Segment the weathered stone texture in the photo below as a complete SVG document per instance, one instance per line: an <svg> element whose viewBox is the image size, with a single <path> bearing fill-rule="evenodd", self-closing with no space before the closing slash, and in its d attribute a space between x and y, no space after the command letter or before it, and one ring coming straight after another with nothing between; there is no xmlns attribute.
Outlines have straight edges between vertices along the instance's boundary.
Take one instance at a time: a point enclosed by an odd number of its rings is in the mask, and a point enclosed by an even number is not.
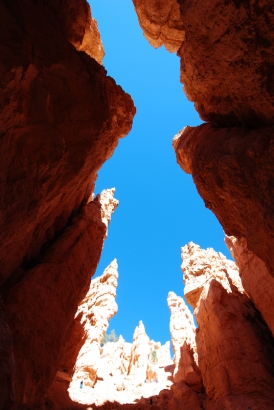
<svg viewBox="0 0 274 410"><path fill-rule="evenodd" d="M70 342L70 353L72 349L71 345L73 345L77 356L73 368L73 372L72 381L69 389L70 397L77 402L84 402L83 392L79 388L81 381L85 384L84 393L88 394L86 387L92 388L96 382L98 366L99 366L101 345L104 335L108 327L109 321L117 312L118 308L115 300L118 276L118 267L117 262L115 259L105 270L101 276L92 280L87 294L79 306L75 318L75 323L80 322L81 332L79 332L79 325L74 327ZM73 358L69 357L70 361Z"/></svg>
<svg viewBox="0 0 274 410"><path fill-rule="evenodd" d="M273 68L274 64L274 36L273 32L274 20L273 4L271 0L247 2L210 0L178 0L159 1L155 0L133 0L140 24L146 37L153 47L158 47L164 44L169 51L177 52L181 60L181 80L184 85L184 90L189 99L193 102L202 119L220 125L253 125L272 124L274 120Z"/></svg>
<svg viewBox="0 0 274 410"><path fill-rule="evenodd" d="M92 192L97 172L105 160L111 156L120 138L129 132L135 110L131 99L106 73L105 69L84 52L79 52L67 41L62 27L68 23L67 19L70 13L58 14L59 7L70 6L72 1L52 3L52 8L40 1L36 2L28 0L13 0L0 2L1 27L0 44L1 55L0 64L1 82L0 101L1 105L0 180L1 197L0 234L1 276L0 281L2 285L19 266L26 267L40 255L42 246L53 239L86 202ZM59 21L64 17L63 26Z"/></svg>
<svg viewBox="0 0 274 410"><path fill-rule="evenodd" d="M107 227L102 221L100 202L98 198L86 205L79 214L49 249L44 256L35 266L26 272L24 279L10 289L5 298L8 322L12 332L13 347L16 369L14 380L16 401L35 406L41 404L51 384L58 369L73 319L78 306L89 286L90 277L94 274L99 260Z"/></svg>
<svg viewBox="0 0 274 410"><path fill-rule="evenodd" d="M182 268L185 273L184 279L186 284L185 291L185 296L192 304L199 328L196 337L198 360L206 392L205 408L209 410L226 409L241 409L245 407L253 409L272 409L274 401L273 387L274 379L274 347L273 338L260 314L245 294L240 283L240 277L236 278L237 272L236 265L232 270L231 262L211 249L203 250L198 246L191 243L182 248L183 263ZM193 296L193 291L188 296L188 286L191 281L196 282L200 291Z"/></svg>
<svg viewBox="0 0 274 410"><path fill-rule="evenodd" d="M253 302L256 308L259 310L268 326L274 337L274 317L273 313L274 297L274 278L270 275L265 263L250 251L248 250L246 240L243 238L238 239L233 237L226 237L225 241L232 255L235 259L244 288Z"/></svg>
<svg viewBox="0 0 274 410"><path fill-rule="evenodd" d="M10 327L15 364L14 395L19 406L40 406L60 364L65 344L79 303L87 292L90 278L94 273L99 260L107 228L105 224L115 201L106 209L98 197L90 203L98 170L112 154L118 143L119 138L124 137L130 130L135 110L132 100L106 73L105 69L95 60L102 61L103 51L96 24L92 18L88 3L84 0L33 1L29 0L1 0L0 5L0 79L0 189L1 193L0 234L0 288L6 311L6 324ZM5 370L0 366L0 378L3 386L10 386L10 370ZM3 349L9 354L7 338L3 341ZM11 392L5 398L13 397Z"/></svg>
<svg viewBox="0 0 274 410"><path fill-rule="evenodd" d="M207 207L213 211L221 223L227 235L246 238L248 248L266 263L270 273L274 276L274 262L272 249L274 245L274 220L273 215L274 203L273 190L274 170L272 165L274 158L273 127L255 130L244 128L216 128L209 124L205 124L195 128L187 127L176 137L173 144L175 149L178 162L185 171L192 174L195 184Z"/></svg>
<svg viewBox="0 0 274 410"><path fill-rule="evenodd" d="M134 5L137 13L140 25L142 27L145 36L151 45L156 48L164 45L169 52L177 52L184 38L184 33L179 4L174 0L133 0Z"/></svg>

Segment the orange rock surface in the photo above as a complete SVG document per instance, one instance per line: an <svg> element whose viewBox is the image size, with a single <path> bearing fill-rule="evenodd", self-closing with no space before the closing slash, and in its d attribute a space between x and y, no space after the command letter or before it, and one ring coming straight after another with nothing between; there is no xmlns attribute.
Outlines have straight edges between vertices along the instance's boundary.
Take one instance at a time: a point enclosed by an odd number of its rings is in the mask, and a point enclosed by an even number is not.
<svg viewBox="0 0 274 410"><path fill-rule="evenodd" d="M145 36L152 46L156 48L164 45L169 52L177 52L184 39L184 34L183 25L180 13L180 8L179 3L175 0L133 0L134 5L137 13L140 25L142 27Z"/></svg>
<svg viewBox="0 0 274 410"><path fill-rule="evenodd" d="M1 50L1 103L3 107L0 117L1 128L0 157L0 168L1 210L0 253L1 271L0 284L4 284L11 276L17 275L18 270L28 268L41 253L43 246L53 240L87 201L92 192L97 171L112 154L120 138L129 132L135 111L131 98L107 75L105 69L83 51L78 51L67 40L65 33L69 39L82 37L83 25L79 23L82 32L77 36L76 30L78 23L68 32L62 27L67 27L71 13L62 13L64 7L71 7L72 1L52 2L44 7L41 2L33 2L29 0L14 0L7 6L3 0L0 4L0 13L2 17L0 46ZM85 0L80 2L85 6L74 10L73 20L78 21L77 12L81 13L79 20L83 20L83 9L90 10ZM86 22L90 17L90 11L86 16ZM98 43L97 35L93 44Z"/></svg>
<svg viewBox="0 0 274 410"><path fill-rule="evenodd" d="M268 326L274 337L274 317L273 313L274 297L274 279L270 274L264 262L250 251L247 248L246 240L243 238L238 239L233 237L226 237L225 241L234 258L239 269L239 273L245 290L264 319Z"/></svg>
<svg viewBox="0 0 274 410"><path fill-rule="evenodd" d="M0 95L1 106L0 173L1 206L0 221L0 284L4 305L4 323L1 316L1 340L7 357L0 366L0 396L3 403L9 403L14 396L17 406L35 407L42 403L59 367L64 349L78 305L88 290L90 278L94 273L99 260L107 228L105 224L110 210L105 209L99 198L91 201L98 170L112 154L120 139L130 131L135 108L131 99L107 74L105 70L96 60L101 61L104 54L96 23L92 18L88 3L84 0L64 0L50 1L12 0L8 2L2 0L0 4L1 25L0 30L0 70L1 74ZM12 362L14 357L15 371Z"/></svg>
<svg viewBox="0 0 274 410"><path fill-rule="evenodd" d="M140 24L148 41L155 47L165 45L169 51L177 52L181 60L181 81L184 85L184 90L189 99L194 102L196 109L204 121L209 121L222 126L243 125L255 126L274 123L274 98L272 90L274 57L274 36L273 32L274 18L273 4L271 0L248 2L209 0L191 0L183 1L169 0L165 1L149 0L133 0Z"/></svg>
<svg viewBox="0 0 274 410"><path fill-rule="evenodd" d="M93 201L86 205L79 214L64 231L35 266L28 270L24 279L10 289L5 298L5 306L7 313L8 323L12 332L13 347L16 369L14 379L15 397L17 401L35 406L41 404L52 382L60 364L65 345L75 313L80 302L89 287L90 278L94 273L99 260L107 227L102 220L102 208L104 204L100 202L100 196Z"/></svg>
<svg viewBox="0 0 274 410"><path fill-rule="evenodd" d="M207 410L232 409L238 410L249 407L253 410L272 409L274 401L273 385L274 381L274 345L272 336L261 316L243 290L236 265L211 249L203 250L197 245L191 243L182 248L182 252L185 287L185 297L191 302L198 325L196 340L197 345L198 361L206 392L206 400L204 405ZM191 291L194 281L199 291L195 293Z"/></svg>
<svg viewBox="0 0 274 410"><path fill-rule="evenodd" d="M175 137L173 144L175 149L178 162L185 171L192 174L195 184L207 207L213 211L221 223L227 235L234 236L239 238L244 237L247 242L248 249L265 262L270 273L274 276L274 262L272 248L274 244L273 232L274 228L274 221L271 209L274 209L274 201L271 188L274 175L273 161L274 157L273 142L273 127L267 127L263 129L231 128L216 128L209 124L205 124L198 127L187 127Z"/></svg>

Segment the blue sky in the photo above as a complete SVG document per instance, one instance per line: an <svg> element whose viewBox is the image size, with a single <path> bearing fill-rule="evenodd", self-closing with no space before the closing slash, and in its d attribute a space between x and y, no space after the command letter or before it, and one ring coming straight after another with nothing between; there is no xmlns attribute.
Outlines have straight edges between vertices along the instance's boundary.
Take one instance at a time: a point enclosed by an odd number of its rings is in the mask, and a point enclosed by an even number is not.
<svg viewBox="0 0 274 410"><path fill-rule="evenodd" d="M184 173L178 165L171 144L173 136L186 125L197 125L201 122L191 103L186 99L179 81L179 58L162 48L154 50L143 36L131 0L91 0L92 15L97 19L106 54L103 63L108 72L124 90L132 96L137 110L131 133L121 141L112 158L105 163L100 171L96 187L96 194L106 188L116 187L116 198L121 202L112 218L100 263L95 275L100 275L108 264L117 257L119 274L117 294L118 314L111 320L109 330L113 329L128 341L132 340L133 332L139 321L143 320L147 333L150 338L163 343L170 339L169 328L169 320L170 316L166 301L168 292L173 291L183 297L183 286L181 268L180 248L191 240L204 248L212 247L230 257L229 253L224 243L223 231L215 216L207 209L197 192L191 176Z"/></svg>

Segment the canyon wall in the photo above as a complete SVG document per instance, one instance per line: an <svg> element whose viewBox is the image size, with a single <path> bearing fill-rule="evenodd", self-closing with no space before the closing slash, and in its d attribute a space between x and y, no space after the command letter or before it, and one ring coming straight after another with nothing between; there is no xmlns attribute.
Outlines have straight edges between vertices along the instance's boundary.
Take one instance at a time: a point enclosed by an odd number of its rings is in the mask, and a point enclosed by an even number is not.
<svg viewBox="0 0 274 410"><path fill-rule="evenodd" d="M187 300L193 307L198 326L196 333L196 340L199 368L201 372L206 394L204 405L206 410L231 409L239 410L248 407L253 410L272 409L274 401L273 387L274 379L274 342L273 337L261 315L243 289L238 270L234 262L228 260L221 254L216 252L212 249L203 250L197 245L190 243L182 248L184 280L185 284L185 296Z"/></svg>
<svg viewBox="0 0 274 410"><path fill-rule="evenodd" d="M0 0L1 23L0 56L1 89L0 96L1 105L0 172L1 206L0 223L0 286L3 303L1 310L1 352L5 352L6 358L0 363L0 407L7 410L13 400L20 406L40 406L59 367L66 343L78 305L88 291L90 279L98 264L107 228L105 224L108 211L104 208L99 197L93 199L94 184L100 167L112 154L120 139L130 131L135 108L131 99L107 74L105 69L100 65L104 53L96 22L92 18L88 3L84 0L35 1L31 0Z"/></svg>
<svg viewBox="0 0 274 410"><path fill-rule="evenodd" d="M247 248L246 240L243 238L226 237L225 241L231 253L234 258L239 269L239 273L245 290L264 319L268 326L274 337L274 317L273 313L274 295L274 278L270 275L265 263L250 251Z"/></svg>
<svg viewBox="0 0 274 410"><path fill-rule="evenodd" d="M265 262L270 274L274 276L274 263L272 250L274 225L273 212L274 207L272 191L273 179L273 136L274 114L273 74L274 60L274 13L272 1L204 1L200 0L190 1L170 0L166 2L153 0L133 0L135 8L145 35L154 46L166 45L166 38L157 43L151 41L155 32L151 27L165 27L171 37L175 29L177 39L180 34L181 43L170 51L176 51L181 61L181 79L186 95L194 104L203 121L209 122L198 127L188 127L178 134L173 142L178 162L185 172L191 173L199 193L205 201L205 205L214 212L228 235L246 239L248 249ZM174 11L176 9L176 24L172 24Z"/></svg>
<svg viewBox="0 0 274 410"><path fill-rule="evenodd" d="M191 259L194 265L190 268L191 276L185 271L185 290L187 299L196 310L199 327L196 340L203 340L203 345L207 346L205 325L209 329L216 327L216 336L219 346L209 343L206 352L201 350L199 362L208 399L206 407L211 408L210 402L216 403L217 408L234 408L241 405L241 394L247 398L254 393L250 409L274 406L270 388L273 373L272 368L273 355L270 329L273 335L273 289L274 261L272 249L274 244L274 205L273 201L274 159L273 142L274 120L274 37L273 33L274 13L272 1L248 1L170 0L166 2L153 0L133 0L140 24L146 37L154 47L165 45L168 50L176 52L181 61L180 76L184 91L195 107L205 124L197 127L186 127L176 135L173 141L177 161L183 170L191 175L206 206L214 212L229 237L226 241L236 260L244 287L230 275L236 270L224 262L223 270L218 262L218 272L230 272L219 276L214 274L208 286L216 261L208 264L208 269ZM227 380L226 386L209 374L223 362L226 354L231 362L231 370L225 369L219 380ZM221 339L220 328L225 332L231 331L230 339L235 338L236 351L229 355L223 348L225 341ZM245 333L251 341L252 347L248 353L245 347L237 348L238 343L248 346L249 341L243 340ZM210 363L213 349L221 350L216 363ZM235 324L230 330L229 317L235 318ZM228 397L232 394L239 396L239 403ZM161 29L168 30L169 36L161 34ZM206 273L192 275L195 269ZM169 37L174 39L172 48L169 44ZM242 351L245 363L239 360ZM205 363L209 370L205 377ZM176 9L176 25L172 23L174 19ZM257 359L263 368L259 369ZM238 375L242 382L237 382ZM223 401L226 394L228 399Z"/></svg>

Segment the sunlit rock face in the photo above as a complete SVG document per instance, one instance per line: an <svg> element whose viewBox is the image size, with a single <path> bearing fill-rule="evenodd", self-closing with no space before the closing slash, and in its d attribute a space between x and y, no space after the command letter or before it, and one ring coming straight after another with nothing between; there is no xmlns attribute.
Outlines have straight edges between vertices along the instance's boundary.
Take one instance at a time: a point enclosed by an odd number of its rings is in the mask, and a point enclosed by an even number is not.
<svg viewBox="0 0 274 410"><path fill-rule="evenodd" d="M71 379L71 372L65 369L57 373L55 381L52 386L46 403L50 409L66 410L70 405L74 408L83 408L80 406L104 406L114 402L121 405L139 401L145 407L149 402L149 398L158 396L160 391L169 389L172 383L170 379L170 369L172 362L170 355L170 346L169 342L163 345L148 338L142 321L135 329L133 343L126 342L121 335L117 342L108 342L103 345L98 342L103 339L103 334L111 314L118 308L114 302L114 290L117 284L117 269L114 262L107 268L102 276L94 280L86 297L79 307L77 317L81 323L76 326L73 334L74 342L78 340L78 344L72 343L73 339L69 342L70 348L66 350L67 363L72 363L75 349L79 352L73 369L74 374ZM84 344L79 349L79 332L85 340ZM115 271L115 279L110 279ZM63 360L62 369L66 361ZM158 398L161 403L162 398Z"/></svg>
<svg viewBox="0 0 274 410"><path fill-rule="evenodd" d="M193 371L193 367L189 359L189 365L182 358L184 353L183 350L186 350L185 354L189 356L194 362L194 354L197 362L196 343L195 339L196 335L196 331L193 317L183 298L179 297L173 292L169 292L168 297L168 306L171 312L170 323L170 331L174 356L174 367L175 365L173 376L175 382L182 380L186 380L187 374Z"/></svg>
<svg viewBox="0 0 274 410"><path fill-rule="evenodd" d="M97 405L102 405L107 401L112 402L114 401L121 404L132 403L139 400L153 396L158 395L161 390L168 388L173 383L167 379L171 373L164 368L172 363L170 356L170 346L169 342L163 345L150 340L146 333L142 320L135 329L132 343L125 342L121 335L116 343L106 343L101 349L98 366L96 383L86 398L90 400L85 403L94 403Z"/></svg>
<svg viewBox="0 0 274 410"><path fill-rule="evenodd" d="M273 387L274 379L274 347L273 338L262 317L244 291L241 282L236 265L229 261L222 255L213 251L213 249L203 250L192 242L182 248L183 267L186 299L190 302L194 310L198 325L196 340L198 357L198 362L206 392L205 409L239 409L243 408L260 409L272 409L274 401ZM194 282L198 292L194 291Z"/></svg>
<svg viewBox="0 0 274 410"><path fill-rule="evenodd" d="M135 109L131 98L107 75L105 69L95 60L102 61L103 51L99 34L86 1L63 0L51 1L12 0L8 2L2 0L0 4L1 26L0 47L1 99L0 178L1 202L0 227L0 286L6 312L5 322L11 331L15 372L5 371L0 376L1 381L7 377L7 381L0 384L1 401L9 400L13 396L18 403L36 406L42 402L59 366L65 341L78 305L88 290L90 278L94 273L99 260L104 239L106 235L106 227L99 199L91 200L97 172L105 161L111 156L118 143L119 138L124 137L130 130ZM7 393L10 375L14 373L14 391ZM9 340L9 330L1 340Z"/></svg>
<svg viewBox="0 0 274 410"><path fill-rule="evenodd" d="M179 297L173 292L169 292L168 297L168 305L171 314L170 321L170 331L174 356L174 366L173 379L174 383L171 387L173 396L170 402L170 406L180 407L180 402L185 404L183 408L200 409L204 398L203 393L204 389L200 371L198 367L198 360L196 344L196 330L193 317L183 298Z"/></svg>
<svg viewBox="0 0 274 410"><path fill-rule="evenodd" d="M70 351L72 353L74 347L74 352L78 353L73 368L73 375L69 390L69 394L74 401L81 402L79 395L79 387L81 382L85 384L84 392L86 396L96 382L98 366L99 365L101 345L104 335L108 327L109 321L117 312L118 308L115 300L116 296L118 273L117 268L119 268L115 259L105 270L103 275L91 281L90 289L78 308L75 318L75 325L72 334L67 355L68 365L73 359L73 355L69 355ZM62 367L66 367L65 359ZM83 402L83 395L80 396ZM81 332L78 331L80 326Z"/></svg>

